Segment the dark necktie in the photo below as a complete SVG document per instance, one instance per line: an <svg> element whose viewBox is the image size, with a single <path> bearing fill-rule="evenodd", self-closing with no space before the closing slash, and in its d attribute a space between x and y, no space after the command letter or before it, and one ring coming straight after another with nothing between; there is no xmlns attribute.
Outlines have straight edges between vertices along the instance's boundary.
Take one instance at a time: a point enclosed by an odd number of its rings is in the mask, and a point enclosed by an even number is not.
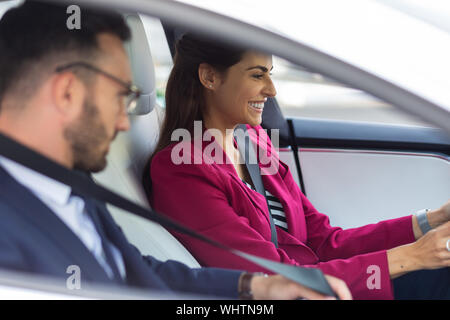
<svg viewBox="0 0 450 320"><path fill-rule="evenodd" d="M111 241L109 241L103 226L102 219L98 216L102 214L93 200L85 197L72 191L72 194L82 198L85 203L85 210L91 219L101 239L104 255L107 263L111 269L113 273L113 280L117 281L122 283L123 281L113 254Z"/></svg>

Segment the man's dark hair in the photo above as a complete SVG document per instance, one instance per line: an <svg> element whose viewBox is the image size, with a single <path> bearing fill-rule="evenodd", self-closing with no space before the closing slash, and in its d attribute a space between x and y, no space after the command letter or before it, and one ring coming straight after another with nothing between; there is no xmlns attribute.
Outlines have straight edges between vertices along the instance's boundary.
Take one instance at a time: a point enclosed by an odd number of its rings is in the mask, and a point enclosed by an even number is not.
<svg viewBox="0 0 450 320"><path fill-rule="evenodd" d="M67 5L27 1L22 5L6 12L0 22L0 105L5 95L9 90L20 93L25 98L31 96L48 75L53 73L55 64L61 64L78 60L92 60L100 51L96 36L101 33L109 33L119 37L123 42L130 39L131 33L122 16L117 13L95 11L91 9L81 8L81 29L68 29L67 22L71 14L67 12Z"/></svg>

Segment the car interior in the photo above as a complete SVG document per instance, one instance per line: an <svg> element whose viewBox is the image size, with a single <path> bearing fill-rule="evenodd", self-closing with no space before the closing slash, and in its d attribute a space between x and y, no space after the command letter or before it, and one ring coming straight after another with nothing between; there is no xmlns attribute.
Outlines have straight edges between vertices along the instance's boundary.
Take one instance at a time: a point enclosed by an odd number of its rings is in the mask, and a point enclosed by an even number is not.
<svg viewBox="0 0 450 320"><path fill-rule="evenodd" d="M297 118L285 118L276 99L269 99L265 106L263 116L263 128L280 130L279 154L282 161L286 163L301 189L318 210L327 214L333 224L344 228L358 226L404 215L411 214L413 210L440 205L443 200L447 199L450 188L450 137L445 132L435 128L352 122L333 120L320 120ZM154 63L150 38L146 31L142 17L138 14L126 14L125 17L132 31L132 39L126 46L130 59L134 80L143 93L133 114L129 116L131 125L130 130L119 134L111 146L108 156L108 167L103 171L92 176L96 182L145 207L150 207L141 182L146 162L155 148L165 109L158 104ZM110 211L130 242L138 248L143 255L151 255L160 260L177 260L191 267L201 267L196 259L168 230L153 222L108 205ZM165 36L173 51L173 44L181 31L164 26Z"/></svg>
<svg viewBox="0 0 450 320"><path fill-rule="evenodd" d="M331 222L342 227L354 227L408 214L418 205L410 201L417 199L438 205L447 195L450 188L449 164L450 148L450 139L446 133L434 128L332 120L318 120L302 118L284 118L276 99L269 99L264 108L262 127L266 129L279 129L279 152L281 160L287 164L301 189L318 208L329 215ZM151 44L142 19L138 14L127 14L126 18L132 30L132 40L127 46L135 82L140 86L144 93L134 114L130 115L131 131L119 134L111 148L108 157L108 167L103 172L93 175L97 182L142 205L149 206L141 181L144 166L156 144L164 110L157 102L156 96L154 64L151 51ZM200 266L194 257L164 228L144 219L132 215L110 206L111 212L131 242L139 248L143 254L150 254L161 260L174 259L193 267ZM164 26L165 35L173 52L173 44L182 32L178 29ZM366 202L375 201L375 205L367 208ZM426 187L433 181L433 191ZM328 196L325 202L323 193ZM385 196L385 201L378 201Z"/></svg>

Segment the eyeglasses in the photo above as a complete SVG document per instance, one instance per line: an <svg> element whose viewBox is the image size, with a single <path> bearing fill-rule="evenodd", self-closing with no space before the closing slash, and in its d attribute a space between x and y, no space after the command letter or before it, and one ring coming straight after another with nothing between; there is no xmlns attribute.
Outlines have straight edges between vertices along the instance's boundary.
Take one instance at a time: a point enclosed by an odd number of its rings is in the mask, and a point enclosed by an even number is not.
<svg viewBox="0 0 450 320"><path fill-rule="evenodd" d="M92 71L100 74L114 81L124 87L126 91L123 96L122 105L125 109L128 114L133 113L133 112L137 106L138 100L141 95L141 92L137 86L123 81L115 76L108 73L86 62L74 62L58 67L54 70L58 73L62 72L68 69L76 67L82 67Z"/></svg>

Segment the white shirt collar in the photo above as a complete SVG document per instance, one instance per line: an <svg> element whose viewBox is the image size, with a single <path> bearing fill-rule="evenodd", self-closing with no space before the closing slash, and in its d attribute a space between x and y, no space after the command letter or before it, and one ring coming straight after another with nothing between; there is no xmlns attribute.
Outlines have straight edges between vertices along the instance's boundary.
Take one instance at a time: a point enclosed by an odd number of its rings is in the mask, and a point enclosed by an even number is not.
<svg viewBox="0 0 450 320"><path fill-rule="evenodd" d="M58 204L63 205L67 204L71 194L71 187L68 186L48 177L26 167L4 157L0 156L0 163L10 175L20 183L29 189L35 194L55 202Z"/></svg>

